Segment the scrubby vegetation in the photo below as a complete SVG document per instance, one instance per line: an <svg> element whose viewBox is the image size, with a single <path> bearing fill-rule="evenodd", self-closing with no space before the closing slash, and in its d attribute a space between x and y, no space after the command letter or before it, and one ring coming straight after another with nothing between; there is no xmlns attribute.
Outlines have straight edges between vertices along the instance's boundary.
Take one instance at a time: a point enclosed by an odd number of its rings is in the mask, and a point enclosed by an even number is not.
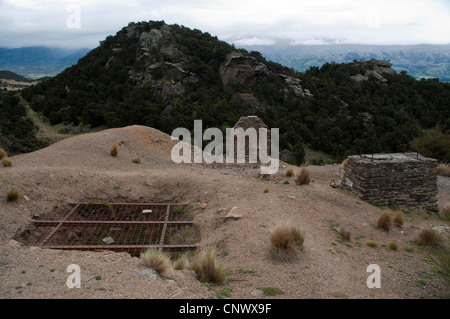
<svg viewBox="0 0 450 319"><path fill-rule="evenodd" d="M296 177L296 184L299 185L306 185L310 183L311 179L309 169L303 166L297 174Z"/></svg>
<svg viewBox="0 0 450 319"><path fill-rule="evenodd" d="M438 175L449 177L450 177L450 165L446 164L439 164L437 168L437 171Z"/></svg>
<svg viewBox="0 0 450 319"><path fill-rule="evenodd" d="M282 225L277 225L272 232L270 237L270 241L272 246L272 255L277 258L281 260L289 260L295 257L299 252L303 250L304 236L299 228L293 225L289 224L284 224Z"/></svg>
<svg viewBox="0 0 450 319"><path fill-rule="evenodd" d="M181 254L175 261L173 266L175 270L181 270L189 268L189 260L186 254Z"/></svg>
<svg viewBox="0 0 450 319"><path fill-rule="evenodd" d="M344 228L340 228L339 233L339 238L342 238L340 239L350 241L351 235L351 234L348 230Z"/></svg>
<svg viewBox="0 0 450 319"><path fill-rule="evenodd" d="M148 249L140 255L140 258L145 266L153 269L157 272L161 274L168 270L171 264L170 258L166 253L158 251L157 249Z"/></svg>
<svg viewBox="0 0 450 319"><path fill-rule="evenodd" d="M141 160L139 157L136 157L132 159L132 162L138 164L140 164Z"/></svg>
<svg viewBox="0 0 450 319"><path fill-rule="evenodd" d="M4 153L0 151L0 159L5 157L7 152L10 156L22 153L30 152L44 147L48 145L48 142L35 138L39 128L34 125L32 121L27 115L26 107L17 92L13 92L5 93L0 91L0 144Z"/></svg>
<svg viewBox="0 0 450 319"><path fill-rule="evenodd" d="M4 149L0 146L0 160L7 157L8 156Z"/></svg>
<svg viewBox="0 0 450 319"><path fill-rule="evenodd" d="M11 188L7 193L7 195L6 197L7 201L12 202L17 201L20 197L20 192L16 189Z"/></svg>
<svg viewBox="0 0 450 319"><path fill-rule="evenodd" d="M392 218L389 212L388 211L384 211L379 217L377 221L377 226L381 229L386 230L384 231L389 231L392 227L393 221L392 223Z"/></svg>
<svg viewBox="0 0 450 319"><path fill-rule="evenodd" d="M227 272L224 268L222 264L218 263L216 259L217 253L214 248L208 248L202 250L196 254L192 263L191 267L194 271L198 280L202 282L223 283L226 277Z"/></svg>
<svg viewBox="0 0 450 319"><path fill-rule="evenodd" d="M418 244L425 246L438 247L442 247L444 244L444 240L443 236L434 229L429 228L425 228L420 231L417 237L417 240Z"/></svg>
<svg viewBox="0 0 450 319"><path fill-rule="evenodd" d="M207 33L177 25L169 25L175 48L182 54L183 58L176 58L156 49L149 53L154 62L176 63L183 59L184 69L196 75L197 80L185 86L183 95L169 102L170 107L157 92L144 86L140 86L128 76L128 67L132 65L137 72L145 71L145 63L136 59L137 39L128 36L126 27L113 36L109 36L95 49L91 51L75 65L51 79L23 90L22 95L35 111L45 116L51 124L68 123L112 127L119 127L134 124L151 126L169 134L177 127L193 128L193 119L202 119L204 126L225 129L233 125L242 115L257 114L269 127L280 128L280 148L292 151L297 165L304 162L304 145L330 155L336 160L340 161L350 154L374 152L399 152L413 149L431 151L430 156L449 161L448 132L450 125L450 85L434 79L418 81L404 72L397 74L382 74L388 82L380 83L374 76L357 84L350 76L365 73L361 65L326 63L321 67L312 67L303 74L266 60L259 52L247 52L221 41ZM265 65L270 72L300 78L302 85L314 95L307 97L296 97L292 91L285 93L285 85L281 77L258 76L248 83L224 87L219 71L229 52L243 52ZM21 116L15 119L24 137L2 127L2 135L9 131L7 150L28 151L39 145L32 138L33 125ZM139 32L160 29L166 24L162 20L129 24ZM235 99L236 93L250 94L269 107L254 108L249 104ZM18 102L12 95L3 101L1 119L9 118ZM170 78L162 67L152 69L151 75L156 81ZM370 61L364 65L369 69L374 68ZM2 122L2 126L14 127L9 123ZM112 54L115 48L120 48L121 52Z"/></svg>
<svg viewBox="0 0 450 319"><path fill-rule="evenodd" d="M112 145L110 152L111 156L116 157L117 157L118 153L118 144L115 142L113 142Z"/></svg>
<svg viewBox="0 0 450 319"><path fill-rule="evenodd" d="M3 158L1 161L2 165L5 167L10 167L12 165L12 161L11 160L7 158Z"/></svg>
<svg viewBox="0 0 450 319"><path fill-rule="evenodd" d="M404 223L403 212L400 210L398 210L392 219L393 224L398 227L402 227Z"/></svg>
<svg viewBox="0 0 450 319"><path fill-rule="evenodd" d="M288 168L286 171L285 175L287 176L285 177L290 177L294 176L294 169L292 168Z"/></svg>

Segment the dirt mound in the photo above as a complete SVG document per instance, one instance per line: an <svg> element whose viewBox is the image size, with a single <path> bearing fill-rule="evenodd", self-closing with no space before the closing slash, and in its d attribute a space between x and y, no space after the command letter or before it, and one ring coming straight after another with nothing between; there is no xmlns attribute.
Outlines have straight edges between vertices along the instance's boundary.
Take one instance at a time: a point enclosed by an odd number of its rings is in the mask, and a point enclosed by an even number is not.
<svg viewBox="0 0 450 319"><path fill-rule="evenodd" d="M229 286L232 298L414 298L449 297L449 287L438 273L434 255L414 243L415 236L422 228L440 226L445 233L448 228L444 221L434 216L424 217L423 213L407 212L403 227L386 232L375 228L376 221L382 210L360 200L354 195L341 189L330 187L330 179L340 181L342 170L341 165L309 166L313 180L310 185L296 186L293 177L285 177L284 172L289 165L283 163L278 174L265 179L258 178L259 168L253 165L226 165L174 164L169 157L173 144L169 135L148 127L132 126L68 138L36 152L12 157L13 166L0 169L0 295L4 298L214 298L220 290ZM111 202L182 202L190 205L193 218L201 233L201 246L213 246L218 249L220 262L229 270L228 279L224 285L214 285L209 289L197 281L191 270L171 271L162 277L145 269L140 261L126 253L61 251L26 248L12 238L28 227L34 218L67 212L69 202L86 201L91 199L102 199ZM290 222L299 226L305 235L304 251L292 262L280 262L272 258L269 239L271 230L280 222ZM81 267L82 289L70 289L66 286L67 266L77 264ZM369 264L378 264L381 269L381 289L369 289L366 284ZM443 206L450 192L446 180L439 183L439 205ZM12 187L22 192L18 202L7 202L5 194ZM338 231L343 226L352 234L349 242L340 240ZM266 296L263 288L277 288L283 293L276 296ZM109 155L112 142L120 144L117 158ZM392 241L399 245L396 252L388 247ZM379 245L374 249L366 245L372 240ZM140 164L133 163L132 159L138 156L142 159ZM234 218L226 217L232 209Z"/></svg>

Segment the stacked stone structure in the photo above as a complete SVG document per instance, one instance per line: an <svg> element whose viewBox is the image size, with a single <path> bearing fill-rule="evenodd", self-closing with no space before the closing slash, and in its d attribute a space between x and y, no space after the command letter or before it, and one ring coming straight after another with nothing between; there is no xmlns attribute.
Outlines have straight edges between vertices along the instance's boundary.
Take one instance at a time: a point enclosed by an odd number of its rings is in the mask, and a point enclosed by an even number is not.
<svg viewBox="0 0 450 319"><path fill-rule="evenodd" d="M358 194L361 199L369 202L373 202L383 205L394 205L404 208L411 208L429 212L438 212L437 197L437 174L435 168L438 165L437 160L424 157L417 153L396 153L392 154L380 154L358 155L348 157L345 165L343 178L341 184L343 188L348 189Z"/></svg>

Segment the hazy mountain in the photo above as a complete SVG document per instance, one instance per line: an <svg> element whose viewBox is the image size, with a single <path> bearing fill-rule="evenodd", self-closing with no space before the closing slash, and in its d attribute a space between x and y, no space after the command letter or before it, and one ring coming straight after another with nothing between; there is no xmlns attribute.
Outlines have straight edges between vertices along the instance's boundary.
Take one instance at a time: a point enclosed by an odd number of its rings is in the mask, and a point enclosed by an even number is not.
<svg viewBox="0 0 450 319"><path fill-rule="evenodd" d="M279 41L275 44L271 45L250 45L242 47L250 51L254 50L262 53L264 57L292 68L301 72L305 71L312 66L321 66L325 63L329 62L344 63L349 63L355 60L368 60L373 59L390 61L394 70L398 72L405 71L410 75L418 79L422 77L426 78L433 77L438 78L443 82L450 82L450 44L446 45L355 45L348 44L338 45L333 44L327 45L292 45L287 41Z"/></svg>
<svg viewBox="0 0 450 319"><path fill-rule="evenodd" d="M85 55L90 49L66 49L43 47L25 47L23 48L16 48L12 49L8 48L0 48L0 70L8 70L30 79L37 79L48 76L53 76L61 72L68 67L77 63L79 59Z"/></svg>

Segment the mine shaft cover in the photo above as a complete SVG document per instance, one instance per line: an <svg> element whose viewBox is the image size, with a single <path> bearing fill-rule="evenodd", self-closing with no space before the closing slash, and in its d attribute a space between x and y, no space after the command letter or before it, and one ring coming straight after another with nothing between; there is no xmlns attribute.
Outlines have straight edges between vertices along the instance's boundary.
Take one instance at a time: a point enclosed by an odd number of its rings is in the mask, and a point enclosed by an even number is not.
<svg viewBox="0 0 450 319"><path fill-rule="evenodd" d="M62 220L35 220L32 235L28 245L42 248L68 250L83 250L100 251L105 250L138 253L150 248L168 251L184 251L195 250L200 239L198 228L193 223L192 217L186 209L186 205L173 203L109 203L105 202L85 203L70 203L72 208Z"/></svg>

